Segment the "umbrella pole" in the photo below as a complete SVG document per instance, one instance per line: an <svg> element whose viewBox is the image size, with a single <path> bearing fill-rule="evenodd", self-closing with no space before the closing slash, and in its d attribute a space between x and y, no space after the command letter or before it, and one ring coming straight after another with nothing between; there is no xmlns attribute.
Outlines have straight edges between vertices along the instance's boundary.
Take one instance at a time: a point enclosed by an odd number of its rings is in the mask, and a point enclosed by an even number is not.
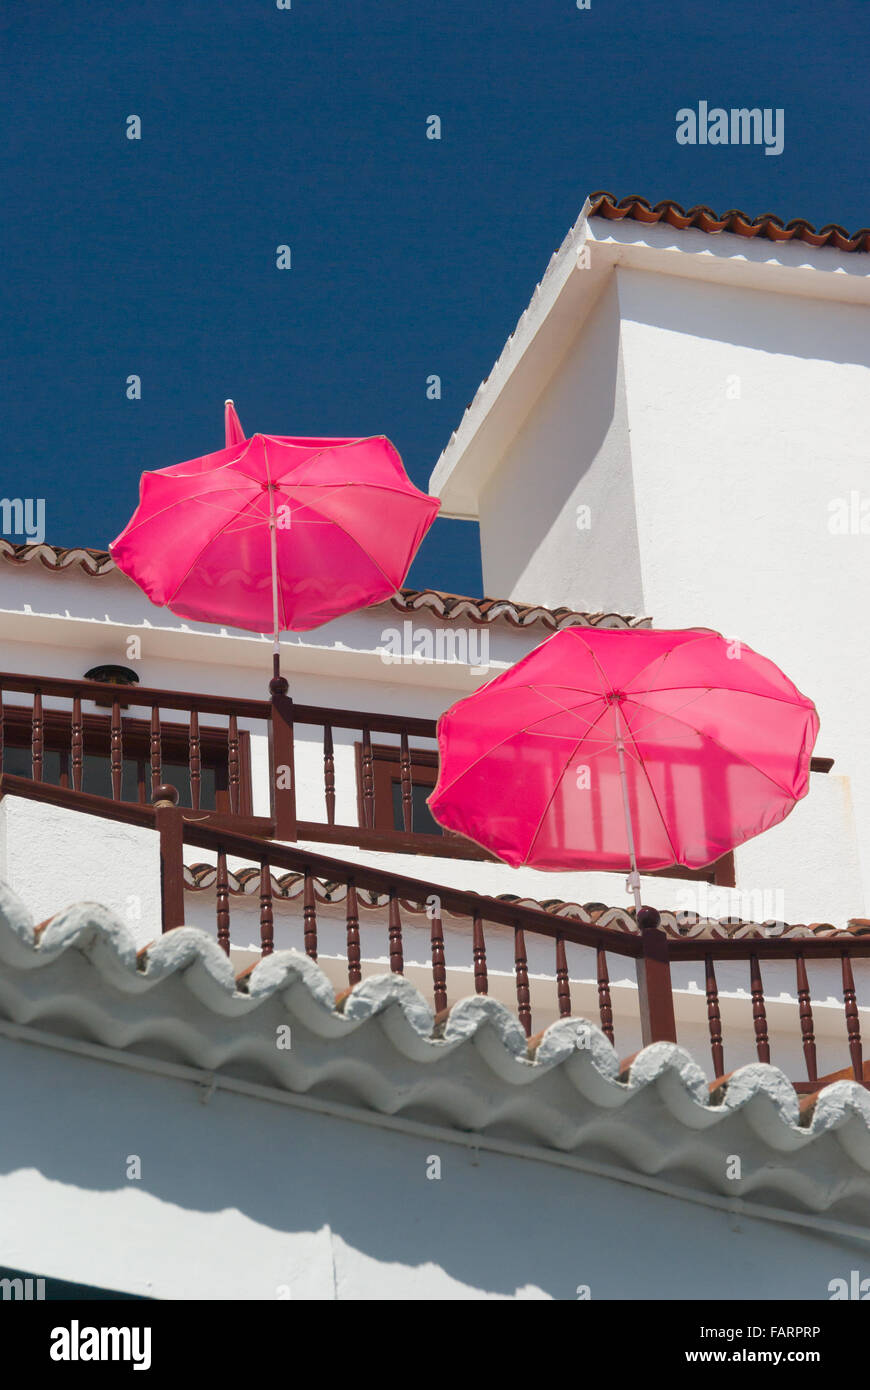
<svg viewBox="0 0 870 1390"><path fill-rule="evenodd" d="M269 524L270 528L273 614L273 676L276 680L280 677L279 611L278 598L277 534L276 521L274 502L274 490L270 488L270 498L271 504Z"/></svg>
<svg viewBox="0 0 870 1390"><path fill-rule="evenodd" d="M633 893L636 911L639 913L641 909L641 897L640 876L637 868L636 853L624 758L624 746L618 706L614 700L613 706L616 725L617 749L630 861L630 873L625 886Z"/></svg>

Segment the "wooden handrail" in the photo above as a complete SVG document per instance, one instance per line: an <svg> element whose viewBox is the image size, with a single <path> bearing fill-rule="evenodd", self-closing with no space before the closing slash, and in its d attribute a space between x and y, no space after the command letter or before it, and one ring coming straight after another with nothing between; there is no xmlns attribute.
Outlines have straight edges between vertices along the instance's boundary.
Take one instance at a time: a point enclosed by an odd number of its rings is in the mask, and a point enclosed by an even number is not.
<svg viewBox="0 0 870 1390"><path fill-rule="evenodd" d="M642 954L641 934L581 922L577 919L391 871L327 856L311 850L269 841L234 828L234 818L174 806L182 825L184 844L259 863L265 852L271 865L287 872L338 881L350 873L359 887L385 895L393 884L401 898L423 901L434 894L450 914L471 917L485 903L485 920L512 927L518 924L555 940L561 934L574 944L602 946L614 954L635 958ZM823 937L783 936L720 939L710 937L687 939L663 933L672 962L716 960L793 959L802 954L816 959L838 959L846 948L854 957L870 957L870 935L860 938L842 930ZM4 773L0 778L0 796L15 795L120 822L155 829L155 807L125 803Z"/></svg>
<svg viewBox="0 0 870 1390"><path fill-rule="evenodd" d="M256 700L234 696L218 696L134 685L118 685L83 679L69 679L1 672L0 677L0 690L24 693L41 692L43 696L51 696L92 700L104 705L108 699L116 699L128 706L157 707L247 718L269 720L271 707L269 700Z"/></svg>
<svg viewBox="0 0 870 1390"><path fill-rule="evenodd" d="M162 911L165 931L183 924L184 845L212 851L217 860L217 938L224 951L230 951L229 899L226 860L229 855L259 866L261 947L263 956L274 950L274 898L271 871L280 869L304 882L304 935L307 954L317 958L317 925L314 881L346 885L348 981L351 986L360 980L359 891L368 892L389 906L389 967L399 974L403 969L401 903L415 904L432 918L431 936L434 996L438 1008L447 1007L442 917L445 911L470 923L475 991L485 994L489 987L485 924L495 923L511 930L515 945L518 1016L528 1036L532 1028L525 938L528 933L555 943L554 981L560 1017L570 1015L571 999L566 943L595 950L601 1027L613 1039L613 1017L606 953L635 960L643 1043L678 1040L670 966L676 961L693 959L706 961L708 1016L712 1056L717 1077L724 1067L723 1036L714 962L741 959L750 961L753 1011L759 1060L771 1059L760 960L795 960L801 1032L809 1079L796 1084L805 1092L817 1086L815 1042L806 961L822 959L841 962L846 1027L853 1079L867 1085L851 960L870 957L870 940L839 931L824 937L794 937L686 940L670 936L658 927L655 913L635 931L623 931L391 871L387 868L336 859L295 846L271 842L233 829L231 819L179 808L174 787L158 787L153 807L127 804L6 774L0 775L0 797L16 795L113 820L155 829L160 835Z"/></svg>
<svg viewBox="0 0 870 1390"><path fill-rule="evenodd" d="M232 696L218 696L136 685L116 686L94 681L0 672L0 690L32 694L38 690L45 696L88 699L104 704L112 696L133 707L167 708L266 721L271 717L272 701ZM368 729L372 733L403 735L434 740L437 732L437 719L344 708L334 708L298 703L293 701L295 724L358 730ZM811 771L825 773L833 768L834 758L812 757Z"/></svg>

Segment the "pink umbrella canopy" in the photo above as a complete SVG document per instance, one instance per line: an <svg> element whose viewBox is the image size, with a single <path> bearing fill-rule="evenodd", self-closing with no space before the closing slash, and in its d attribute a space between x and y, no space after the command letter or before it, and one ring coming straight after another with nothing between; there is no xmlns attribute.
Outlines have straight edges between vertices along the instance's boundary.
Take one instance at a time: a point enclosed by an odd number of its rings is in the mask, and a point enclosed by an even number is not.
<svg viewBox="0 0 870 1390"><path fill-rule="evenodd" d="M529 865L548 870L587 869L620 870L632 866L631 884L639 907L638 871L681 865L696 869L783 820L808 790L810 758L820 723L814 706L771 661L709 629L670 631L570 628L557 633L509 670L448 710L438 722L440 776L428 804L439 823L476 841L513 866Z"/></svg>
<svg viewBox="0 0 870 1390"><path fill-rule="evenodd" d="M299 438L256 434L245 441L232 401L225 404L226 449L141 476L138 509L109 549L119 568L137 583L154 602L183 617L277 635L279 630L309 630L348 612L380 602L400 589L416 552L439 509L439 501L419 491L408 478L396 449L387 438Z"/></svg>

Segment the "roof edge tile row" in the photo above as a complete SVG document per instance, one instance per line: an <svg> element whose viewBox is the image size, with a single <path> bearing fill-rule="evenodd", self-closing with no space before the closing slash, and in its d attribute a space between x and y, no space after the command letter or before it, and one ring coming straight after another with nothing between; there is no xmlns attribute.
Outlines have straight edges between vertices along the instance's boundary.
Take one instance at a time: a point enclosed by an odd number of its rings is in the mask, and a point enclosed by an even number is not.
<svg viewBox="0 0 870 1390"><path fill-rule="evenodd" d="M475 598L432 589L402 588L385 603L373 607L391 606L396 611L408 615L426 610L445 621L489 625L501 619L512 627L527 628L538 622L553 631L572 626L597 626L611 628L647 627L651 625L650 618L606 612L580 612L564 607L553 609L502 598ZM0 560L20 566L38 561L44 568L58 573L77 567L89 577L97 578L118 570L110 552L84 547L62 548L45 543L23 544L0 539Z"/></svg>
<svg viewBox="0 0 870 1390"><path fill-rule="evenodd" d="M810 222L802 218L795 218L786 223L777 215L767 212L753 218L736 208L719 215L706 205L696 205L685 211L675 200L665 199L653 205L641 195L630 195L620 200L610 192L599 190L589 195L589 216L598 216L613 220L629 219L648 225L663 222L678 230L694 228L708 234L729 233L752 239L762 237L777 243L800 240L815 248L828 246L845 253L870 253L870 228L861 228L851 234L839 224L829 223L817 231Z"/></svg>
<svg viewBox="0 0 870 1390"><path fill-rule="evenodd" d="M695 913L662 910L662 927L667 935L680 940L701 938L715 940L806 938L848 940L870 934L870 919L851 918L845 930L824 922L802 923L760 922L732 917L718 919L703 917ZM633 913L625 909L595 902L580 904L556 898L543 900L507 893L494 895L496 901L545 912L554 916L637 935L639 931ZM277 874L271 871L273 902L301 900L304 889L304 875L292 872ZM253 866L234 871L227 869L228 890L235 896L258 896L260 892L260 869ZM214 864L196 863L184 866L185 886L193 892L203 892L215 887L217 870ZM312 882L316 901L324 905L341 904L346 896L346 884L314 878ZM388 895L357 889L358 906L374 911L388 904ZM401 898L401 908L411 917L424 916L426 909L417 903Z"/></svg>

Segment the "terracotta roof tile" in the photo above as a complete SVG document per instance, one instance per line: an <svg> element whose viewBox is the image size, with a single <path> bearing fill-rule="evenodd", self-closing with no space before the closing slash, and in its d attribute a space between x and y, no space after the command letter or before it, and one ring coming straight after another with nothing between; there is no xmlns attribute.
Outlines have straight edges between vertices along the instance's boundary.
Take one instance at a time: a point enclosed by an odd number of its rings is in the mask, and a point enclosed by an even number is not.
<svg viewBox="0 0 870 1390"><path fill-rule="evenodd" d="M846 930L841 930L829 923L792 924L762 923L735 918L702 918L696 914L662 911L662 927L668 935L678 939L696 938L718 940L753 938L766 939L832 937L847 939L870 932L870 924L858 919L851 919ZM584 905L555 898L543 900L503 893L495 895L497 900L600 926L635 934L639 931L632 911L593 902ZM260 868L247 867L235 872L228 870L229 893L239 896L258 896L260 889ZM303 875L291 872L280 874L272 873L272 890L275 899L289 901L301 898L304 888ZM192 891L205 891L214 887L217 869L214 864L196 863L184 867L185 886ZM346 896L346 885L314 878L313 885L316 901L322 904L341 904ZM357 890L358 906L373 911L388 904L388 896ZM412 918L425 915L425 907L402 899L402 910Z"/></svg>
<svg viewBox="0 0 870 1390"><path fill-rule="evenodd" d="M630 219L647 225L664 222L678 230L693 228L712 234L726 232L749 238L763 237L773 242L802 241L814 247L830 246L841 252L870 252L870 228L862 228L850 234L839 224L827 224L818 231L806 219L796 218L786 224L775 214L765 213L753 218L738 209L732 209L719 216L706 205L696 205L686 211L675 200L665 199L653 205L639 195L631 195L620 200L607 191L596 191L590 195L590 216L599 216L612 220Z"/></svg>
<svg viewBox="0 0 870 1390"><path fill-rule="evenodd" d="M552 610L539 605L529 605L506 599L476 598L430 589L423 590L404 588L386 602L398 612L409 615L424 609L447 621L487 625L503 618L512 627L526 628L537 622L552 630L573 626L599 626L608 628L649 627L652 620L608 612L583 613L562 607ZM20 566L37 562L45 568L59 573L77 567L90 577L100 577L116 570L116 565L109 552L85 547L63 548L45 544L17 544L0 538L0 560Z"/></svg>

